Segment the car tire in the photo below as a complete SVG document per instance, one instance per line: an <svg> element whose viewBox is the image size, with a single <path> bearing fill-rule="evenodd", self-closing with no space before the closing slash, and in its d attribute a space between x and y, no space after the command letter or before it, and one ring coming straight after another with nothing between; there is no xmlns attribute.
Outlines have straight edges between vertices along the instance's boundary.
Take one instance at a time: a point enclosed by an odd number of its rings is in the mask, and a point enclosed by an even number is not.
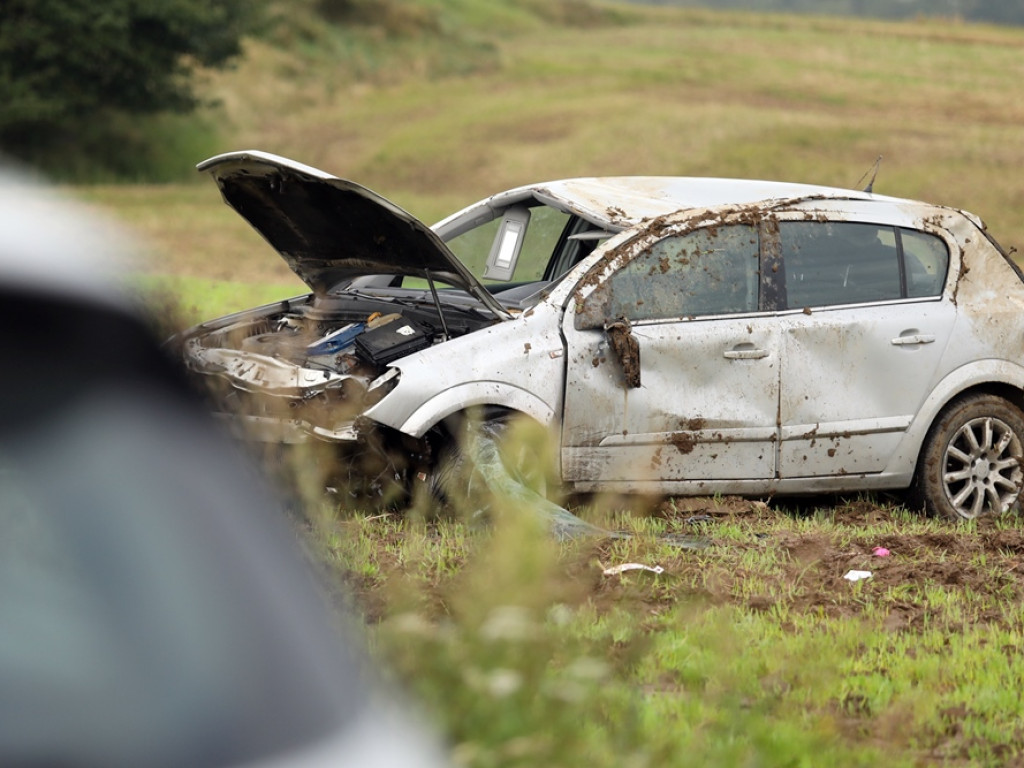
<svg viewBox="0 0 1024 768"><path fill-rule="evenodd" d="M1018 504L1024 479L1024 415L1021 410L1003 398L988 394L972 394L955 401L943 411L928 432L920 456L914 485L917 499L931 513L953 520L971 520L983 515L1000 515Z"/></svg>

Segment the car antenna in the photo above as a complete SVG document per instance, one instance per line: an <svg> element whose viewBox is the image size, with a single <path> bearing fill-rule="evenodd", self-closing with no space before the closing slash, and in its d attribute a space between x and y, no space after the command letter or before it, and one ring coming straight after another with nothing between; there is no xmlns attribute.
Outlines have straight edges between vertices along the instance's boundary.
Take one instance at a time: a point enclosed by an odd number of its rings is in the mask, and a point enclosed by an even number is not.
<svg viewBox="0 0 1024 768"><path fill-rule="evenodd" d="M873 186L884 155L879 154L871 169L860 178L855 186L858 186L870 173L871 177L866 187L863 188L863 192L868 193L873 193Z"/></svg>

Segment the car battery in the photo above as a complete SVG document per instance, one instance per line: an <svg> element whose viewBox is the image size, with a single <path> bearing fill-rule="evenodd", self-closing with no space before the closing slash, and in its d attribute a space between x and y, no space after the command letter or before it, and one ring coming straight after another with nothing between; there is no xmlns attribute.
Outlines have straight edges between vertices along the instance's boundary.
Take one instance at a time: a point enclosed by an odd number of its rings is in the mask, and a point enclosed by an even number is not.
<svg viewBox="0 0 1024 768"><path fill-rule="evenodd" d="M373 327L369 327L355 339L356 352L358 356L378 366L387 364L396 359L426 348L430 345L430 336L422 326L400 314L396 313L385 322Z"/></svg>

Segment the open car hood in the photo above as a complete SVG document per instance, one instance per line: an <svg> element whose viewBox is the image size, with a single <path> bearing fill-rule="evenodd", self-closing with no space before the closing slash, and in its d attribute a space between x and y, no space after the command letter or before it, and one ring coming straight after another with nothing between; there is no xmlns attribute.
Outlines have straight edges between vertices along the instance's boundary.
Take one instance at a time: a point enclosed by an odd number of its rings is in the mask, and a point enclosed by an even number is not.
<svg viewBox="0 0 1024 768"><path fill-rule="evenodd" d="M437 280L466 290L504 320L510 315L452 253L434 231L407 212L365 187L282 157L259 151L241 151L217 155L197 165L198 171L210 171L226 203L233 208L277 250L291 268L315 293L324 293L339 284L364 275L379 274L405 275Z"/></svg>

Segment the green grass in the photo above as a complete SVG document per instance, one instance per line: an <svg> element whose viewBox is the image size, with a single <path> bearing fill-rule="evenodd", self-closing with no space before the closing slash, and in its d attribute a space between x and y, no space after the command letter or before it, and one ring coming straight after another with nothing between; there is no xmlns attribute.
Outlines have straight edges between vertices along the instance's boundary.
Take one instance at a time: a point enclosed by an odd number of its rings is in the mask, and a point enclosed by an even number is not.
<svg viewBox="0 0 1024 768"><path fill-rule="evenodd" d="M1019 759L1024 748L1021 729L1021 583L1013 573L1021 541L1014 519L956 530L865 499L804 513L732 499L703 500L713 519L700 529L713 545L704 551L681 550L663 543L660 534L692 528L668 505L653 519L617 512L618 521L639 532L632 540L555 543L525 515L503 514L492 529L478 530L454 519L430 524L397 516L339 516L323 507L312 539L325 562L349 580L368 615L375 647L405 685L411 687L453 743L457 758L466 765L848 765L993 764ZM601 576L603 567L624 562L661 564L665 572ZM874 569L877 578L854 584L841 580L846 567ZM894 548L890 559L872 558L869 545L879 540ZM880 522L864 524L863 515L879 513ZM1002 536L1016 551L999 551Z"/></svg>
<svg viewBox="0 0 1024 768"><path fill-rule="evenodd" d="M170 313L167 330L177 330L213 318L295 296L306 291L290 289L281 285L212 280L187 276L149 275L139 275L132 282L143 296L143 301L167 307Z"/></svg>

